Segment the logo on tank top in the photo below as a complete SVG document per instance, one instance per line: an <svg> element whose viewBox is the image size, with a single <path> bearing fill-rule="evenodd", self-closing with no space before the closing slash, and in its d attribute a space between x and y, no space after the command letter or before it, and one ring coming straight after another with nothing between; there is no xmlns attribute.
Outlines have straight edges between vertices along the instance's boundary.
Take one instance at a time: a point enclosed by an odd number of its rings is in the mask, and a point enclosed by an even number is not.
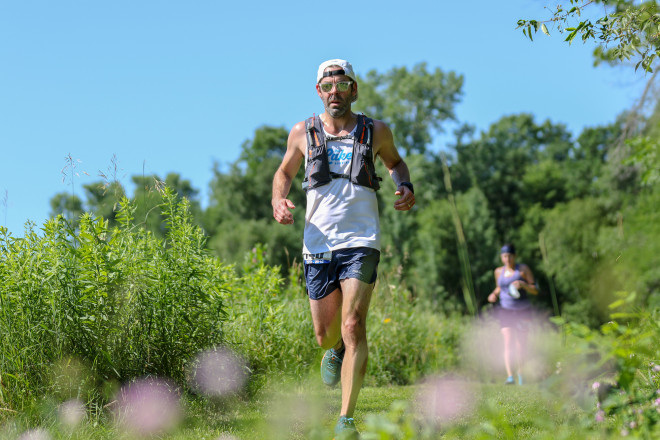
<svg viewBox="0 0 660 440"><path fill-rule="evenodd" d="M352 145L349 147L344 147L328 146L328 157L330 166L344 167L350 163L352 158Z"/></svg>

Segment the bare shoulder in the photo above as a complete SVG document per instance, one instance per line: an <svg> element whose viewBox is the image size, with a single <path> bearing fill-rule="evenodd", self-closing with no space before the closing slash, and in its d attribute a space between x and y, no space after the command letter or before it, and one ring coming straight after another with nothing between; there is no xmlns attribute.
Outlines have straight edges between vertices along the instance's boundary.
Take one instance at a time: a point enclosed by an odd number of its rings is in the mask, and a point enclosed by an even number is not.
<svg viewBox="0 0 660 440"><path fill-rule="evenodd" d="M303 155L305 150L306 144L305 125L305 121L300 121L294 125L289 134L288 141L287 149L292 149L299 150Z"/></svg>
<svg viewBox="0 0 660 440"><path fill-rule="evenodd" d="M498 267L494 270L494 274L497 279L502 271L503 267L503 266L499 267Z"/></svg>
<svg viewBox="0 0 660 440"><path fill-rule="evenodd" d="M374 125L374 147L380 146L384 143L391 143L393 146L393 137L392 132L388 125L382 121L374 119L373 121Z"/></svg>
<svg viewBox="0 0 660 440"><path fill-rule="evenodd" d="M388 125L382 121L374 119L373 150L375 156L379 156L384 163L389 168L391 168L402 160L395 145L392 132Z"/></svg>

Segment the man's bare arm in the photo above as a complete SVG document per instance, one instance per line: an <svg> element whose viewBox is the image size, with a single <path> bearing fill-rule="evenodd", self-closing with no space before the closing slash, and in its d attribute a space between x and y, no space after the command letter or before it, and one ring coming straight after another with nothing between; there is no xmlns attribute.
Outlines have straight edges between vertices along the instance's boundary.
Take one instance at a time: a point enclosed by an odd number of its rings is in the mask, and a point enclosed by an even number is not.
<svg viewBox="0 0 660 440"><path fill-rule="evenodd" d="M400 185L403 182L410 182L410 175L408 167L399 154L394 142L392 133L388 126L380 121L374 120L374 153L379 156L388 170L397 188L395 195L401 196L394 203L395 209L405 211L411 209L415 202L415 198L413 193L408 187Z"/></svg>
<svg viewBox="0 0 660 440"><path fill-rule="evenodd" d="M271 202L273 209L273 216L280 224L291 224L294 222L291 210L296 208L293 202L287 198L294 178L297 173L304 158L304 123L301 122L295 125L291 131L287 143L287 150L281 164L275 174L273 179L272 198Z"/></svg>

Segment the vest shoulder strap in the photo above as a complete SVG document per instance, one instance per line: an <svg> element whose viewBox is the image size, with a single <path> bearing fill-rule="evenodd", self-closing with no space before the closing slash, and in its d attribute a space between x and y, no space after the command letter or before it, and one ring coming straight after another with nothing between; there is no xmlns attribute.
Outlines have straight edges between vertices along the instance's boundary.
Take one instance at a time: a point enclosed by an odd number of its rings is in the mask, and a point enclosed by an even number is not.
<svg viewBox="0 0 660 440"><path fill-rule="evenodd" d="M306 134L309 147L316 146L322 146L325 142L325 138L321 123L320 116L314 115L306 120Z"/></svg>
<svg viewBox="0 0 660 440"><path fill-rule="evenodd" d="M359 114L357 120L358 120L356 129L355 134L355 138L359 143L364 144L371 146L373 136L373 119L368 117L363 114Z"/></svg>

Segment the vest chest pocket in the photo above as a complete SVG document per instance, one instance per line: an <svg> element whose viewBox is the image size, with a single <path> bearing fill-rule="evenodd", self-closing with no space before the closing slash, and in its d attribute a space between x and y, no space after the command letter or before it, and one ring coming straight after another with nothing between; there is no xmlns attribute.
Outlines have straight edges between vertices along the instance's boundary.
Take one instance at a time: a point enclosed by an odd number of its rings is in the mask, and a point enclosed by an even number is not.
<svg viewBox="0 0 660 440"><path fill-rule="evenodd" d="M351 172L352 178L358 184L372 188L377 191L380 188L379 179L376 174L374 163L372 158L373 153L371 148L367 145L355 141L354 147L352 168ZM368 157L372 160L367 160Z"/></svg>
<svg viewBox="0 0 660 440"><path fill-rule="evenodd" d="M306 171L307 178L310 188L315 187L329 183L331 180L329 169L329 163L327 159L327 154L325 146L316 146L308 147L308 161Z"/></svg>

